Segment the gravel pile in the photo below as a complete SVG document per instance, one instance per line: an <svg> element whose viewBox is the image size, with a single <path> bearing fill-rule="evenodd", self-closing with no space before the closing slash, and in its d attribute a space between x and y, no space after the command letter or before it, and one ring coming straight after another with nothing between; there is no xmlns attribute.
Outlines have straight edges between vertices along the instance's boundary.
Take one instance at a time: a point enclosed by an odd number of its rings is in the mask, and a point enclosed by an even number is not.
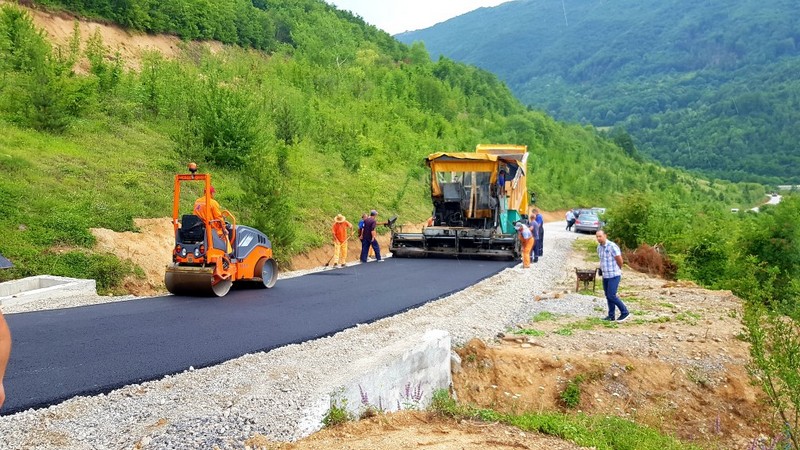
<svg viewBox="0 0 800 450"><path fill-rule="evenodd" d="M201 448L242 449L249 438L260 435L274 441L291 441L301 438L320 424L302 423L307 409L319 407L319 393L334 393L344 380L353 379L356 362L365 357L379 357L381 347L431 329L442 329L450 332L454 345L460 345L473 338L491 339L499 332L529 320L531 316L542 310L580 316L598 315L593 309L598 301L573 293L554 302L536 300L552 296L553 289L574 278L574 268L565 266L576 234L564 231L564 224L556 222L545 225L544 256L530 269L510 268L463 291L399 315L349 329L332 336L263 353L247 355L213 367L185 372L159 380L125 387L105 395L78 397L45 409L31 410L0 418L0 449L37 448L103 449L110 448L185 449ZM69 307L111 300L99 298L61 300L57 307ZM33 303L6 308L6 314L36 309Z"/></svg>

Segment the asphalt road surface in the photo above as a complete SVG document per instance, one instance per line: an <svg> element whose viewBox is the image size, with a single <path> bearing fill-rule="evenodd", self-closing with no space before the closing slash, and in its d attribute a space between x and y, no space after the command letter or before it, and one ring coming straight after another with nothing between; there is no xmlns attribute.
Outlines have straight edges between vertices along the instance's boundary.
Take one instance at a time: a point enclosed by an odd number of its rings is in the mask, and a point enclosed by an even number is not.
<svg viewBox="0 0 800 450"><path fill-rule="evenodd" d="M360 323L367 323L399 313L465 288L514 264L510 262L476 260L392 258L383 263L369 263L281 280L271 289L233 290L224 298L159 297L65 309L6 315L13 337L13 349L5 380L7 400L0 414L8 414L27 409L51 405L78 395L91 395L185 371L191 366L199 368L216 364L247 354L330 335Z"/></svg>

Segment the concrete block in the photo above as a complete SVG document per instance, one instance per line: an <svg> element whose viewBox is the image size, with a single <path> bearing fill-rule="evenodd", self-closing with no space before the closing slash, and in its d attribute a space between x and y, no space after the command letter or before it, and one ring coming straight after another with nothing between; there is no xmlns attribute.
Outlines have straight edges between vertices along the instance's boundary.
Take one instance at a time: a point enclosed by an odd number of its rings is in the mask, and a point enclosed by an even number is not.
<svg viewBox="0 0 800 450"><path fill-rule="evenodd" d="M96 281L89 279L79 279L46 275L32 277L0 283L0 306L8 306L17 305L39 300L48 300L79 295L96 296Z"/></svg>
<svg viewBox="0 0 800 450"><path fill-rule="evenodd" d="M425 409L429 405L434 391L441 389L449 389L452 382L451 371L451 339L448 332L440 330L431 330L406 340L392 343L381 349L376 349L372 355L355 362L353 366L342 370L355 375L333 392L320 396L306 408L307 416L297 425L302 435L307 436L322 428L322 421L332 402L347 409L354 417L358 417L367 410L371 408L375 411L391 412L409 409Z"/></svg>

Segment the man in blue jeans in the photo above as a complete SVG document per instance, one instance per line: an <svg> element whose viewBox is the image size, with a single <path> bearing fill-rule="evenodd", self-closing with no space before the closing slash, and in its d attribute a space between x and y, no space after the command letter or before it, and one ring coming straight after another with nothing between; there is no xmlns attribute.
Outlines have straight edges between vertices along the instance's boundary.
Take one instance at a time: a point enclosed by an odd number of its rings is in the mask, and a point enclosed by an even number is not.
<svg viewBox="0 0 800 450"><path fill-rule="evenodd" d="M608 315L602 320L624 322L629 316L629 312L626 306L618 296L617 291L621 280L623 260L619 246L613 242L609 240L603 230L599 230L595 233L598 244L597 251L601 267L603 287L608 306ZM618 306L620 310L620 316L615 319L615 310Z"/></svg>
<svg viewBox="0 0 800 450"><path fill-rule="evenodd" d="M380 252L380 248L377 239L376 229L377 225L376 221L378 213L376 210L371 210L370 216L364 219L364 226L361 232L362 249L361 250L360 261L365 264L368 260L368 254L371 246L374 251L377 262L383 262Z"/></svg>

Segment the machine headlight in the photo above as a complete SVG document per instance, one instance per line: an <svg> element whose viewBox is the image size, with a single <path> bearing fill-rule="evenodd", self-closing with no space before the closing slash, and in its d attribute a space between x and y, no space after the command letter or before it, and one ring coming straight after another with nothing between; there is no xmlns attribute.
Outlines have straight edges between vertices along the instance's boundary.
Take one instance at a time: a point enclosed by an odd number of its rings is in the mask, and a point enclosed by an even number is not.
<svg viewBox="0 0 800 450"><path fill-rule="evenodd" d="M184 257L187 255L187 251L186 248L183 248L181 251L181 256Z"/></svg>
<svg viewBox="0 0 800 450"><path fill-rule="evenodd" d="M200 252L199 249L195 249L194 254L195 257L199 257L200 256Z"/></svg>

